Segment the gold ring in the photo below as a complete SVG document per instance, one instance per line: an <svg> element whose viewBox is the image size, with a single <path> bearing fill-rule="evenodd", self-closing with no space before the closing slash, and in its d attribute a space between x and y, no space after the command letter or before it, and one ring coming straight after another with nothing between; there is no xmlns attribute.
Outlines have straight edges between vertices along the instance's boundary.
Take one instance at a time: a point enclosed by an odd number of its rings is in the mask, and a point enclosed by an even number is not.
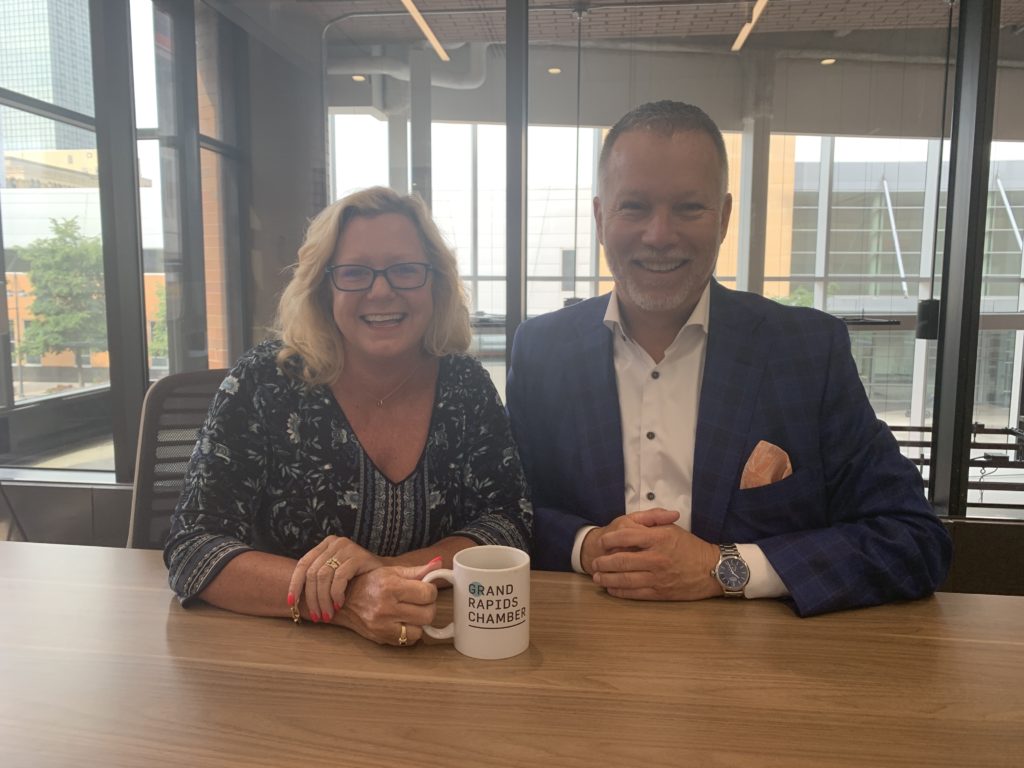
<svg viewBox="0 0 1024 768"><path fill-rule="evenodd" d="M408 645L407 628L405 623L401 623L401 627L399 636L398 641L398 645L403 647Z"/></svg>
<svg viewBox="0 0 1024 768"><path fill-rule="evenodd" d="M336 571L340 567L340 563L336 557L332 556L328 561L326 561L325 565L330 567Z"/></svg>

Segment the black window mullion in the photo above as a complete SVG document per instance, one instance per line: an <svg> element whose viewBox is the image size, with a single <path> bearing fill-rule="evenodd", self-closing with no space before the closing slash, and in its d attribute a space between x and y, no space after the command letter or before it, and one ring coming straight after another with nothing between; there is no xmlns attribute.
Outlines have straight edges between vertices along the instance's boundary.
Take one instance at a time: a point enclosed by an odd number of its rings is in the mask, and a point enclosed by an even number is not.
<svg viewBox="0 0 1024 768"><path fill-rule="evenodd" d="M932 446L932 470L929 480L930 497L937 510L952 517L966 517L970 452L976 380L984 249L999 33L1000 0L979 0L961 4L946 219L941 306Z"/></svg>
<svg viewBox="0 0 1024 768"><path fill-rule="evenodd" d="M0 203L0 281L4 286L5 290L0 291L0 411L10 409L14 404L14 375L12 367L12 342L7 300L7 271L3 235L3 216L2 203ZM0 433L0 448L4 441Z"/></svg>
<svg viewBox="0 0 1024 768"><path fill-rule="evenodd" d="M175 340L168 351L171 372L178 372L208 368L208 354L200 154L194 5L190 2L158 2L154 5L172 18L174 46L173 75L175 124L172 129L176 146L180 243L176 261L165 261L168 284L177 280L181 292L175 292L180 301L179 311L174 312L176 327L174 331L169 327L169 337ZM173 322L169 311L168 323Z"/></svg>
<svg viewBox="0 0 1024 768"><path fill-rule="evenodd" d="M528 4L509 0L506 4L506 36L507 40L506 73L506 168L507 180L506 203L506 343L505 356L507 368L511 366L512 343L516 331L526 314L526 264L525 260L527 199L528 78L529 33L528 29L529 11Z"/></svg>
<svg viewBox="0 0 1024 768"><path fill-rule="evenodd" d="M202 149L207 149L218 153L235 160L242 160L242 152L237 148L211 137L201 134L199 136L199 144Z"/></svg>
<svg viewBox="0 0 1024 768"><path fill-rule="evenodd" d="M13 91L0 87L0 105L11 107L47 119L71 125L91 132L96 130L96 120L90 116Z"/></svg>
<svg viewBox="0 0 1024 768"><path fill-rule="evenodd" d="M128 0L90 0L90 17L100 198L112 408L112 429L114 441L115 476L118 482L132 482L140 417L147 372L137 165L131 44L131 29Z"/></svg>
<svg viewBox="0 0 1024 768"><path fill-rule="evenodd" d="M231 131L225 134L233 144L236 153L234 171L234 194L224 212L225 221L234 223L225 229L230 231L231 243L225 265L225 288L232 288L227 292L229 356L232 360L238 357L252 344L251 279L251 266L246 254L251 253L251 232L247 224L251 198L251 164L250 121L244 117L251 114L249 98L250 88L248 62L248 38L239 28L221 16L220 22L231 65L225 69L231 72L230 89L233 94L232 109L236 117ZM222 88L226 85L222 77Z"/></svg>

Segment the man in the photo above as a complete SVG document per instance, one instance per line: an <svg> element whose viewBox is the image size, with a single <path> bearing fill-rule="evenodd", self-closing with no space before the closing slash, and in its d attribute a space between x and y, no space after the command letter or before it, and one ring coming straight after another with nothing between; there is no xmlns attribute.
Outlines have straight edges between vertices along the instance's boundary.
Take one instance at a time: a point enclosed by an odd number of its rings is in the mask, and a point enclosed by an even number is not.
<svg viewBox="0 0 1024 768"><path fill-rule="evenodd" d="M508 407L535 503L534 566L587 573L612 596L637 599L692 600L716 596L789 597L800 616L930 594L946 576L951 554L951 541L923 495L921 478L871 409L851 356L849 336L842 321L812 309L786 307L760 297L725 289L711 278L731 214L725 150L719 128L699 108L665 100L641 106L621 119L607 136L599 163L599 196L593 200L597 231L615 281L614 292L523 323L515 338L507 391Z"/></svg>

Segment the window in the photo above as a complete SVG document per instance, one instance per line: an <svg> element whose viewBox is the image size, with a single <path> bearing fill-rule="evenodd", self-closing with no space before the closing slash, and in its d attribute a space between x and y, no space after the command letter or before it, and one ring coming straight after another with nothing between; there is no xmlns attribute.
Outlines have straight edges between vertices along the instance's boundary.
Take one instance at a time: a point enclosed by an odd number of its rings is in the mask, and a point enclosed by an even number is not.
<svg viewBox="0 0 1024 768"><path fill-rule="evenodd" d="M0 6L0 86L15 94L0 109L0 233L0 253L7 289L2 298L10 332L0 342L8 351L0 356L0 407L10 431L8 451L0 456L1 463L26 466L47 465L106 470L112 467L110 379L98 168L99 159L94 129L88 3L84 0L60 0L51 7L37 3ZM73 21L70 25L56 22L60 14ZM61 108L49 110L39 102Z"/></svg>
<svg viewBox="0 0 1024 768"><path fill-rule="evenodd" d="M235 29L204 3L196 2L193 12L186 6L135 0L131 3L139 160L139 189L144 251L151 255L145 262L145 312L147 321L157 329L148 338L150 379L172 372L230 366L241 352L248 334L243 330L244 292L227 290L230 279L241 283L241 241L238 231L240 154L234 95L239 75ZM195 40L196 60L187 58L191 41Z"/></svg>
<svg viewBox="0 0 1024 768"><path fill-rule="evenodd" d="M149 346L149 375L230 363L246 344L245 290L226 291L229 280L242 285L239 222L242 139L237 132L235 94L244 88L244 56L240 55L237 30L206 6L131 0L132 39L108 39L107 44L127 59L128 44L134 45L140 252L120 246L115 257L104 253L104 242L134 242L133 223L123 215L116 222L117 233L104 232L103 208L130 195L121 180L101 181L98 119L94 119L94 85L101 84L103 130L110 131L111 114L129 114L130 100L108 84L128 70L93 74L90 25L114 5L93 0L50 0L46 3L5 3L0 6L0 151L0 264L8 287L2 298L10 332L0 338L0 414L10 430L9 450L0 455L0 464L102 470L118 469L118 480L130 480L134 441L129 435L114 446L115 423L137 423L141 392L124 392L115 403L111 396L112 381L140 382L140 372L125 371L134 339ZM112 339L107 333L109 266L104 260L114 258L128 273L142 267L141 296L146 313L138 328L120 328ZM194 56L193 40L203 36L203 59ZM121 360L118 371L111 370L111 357ZM117 344L123 354L110 354Z"/></svg>

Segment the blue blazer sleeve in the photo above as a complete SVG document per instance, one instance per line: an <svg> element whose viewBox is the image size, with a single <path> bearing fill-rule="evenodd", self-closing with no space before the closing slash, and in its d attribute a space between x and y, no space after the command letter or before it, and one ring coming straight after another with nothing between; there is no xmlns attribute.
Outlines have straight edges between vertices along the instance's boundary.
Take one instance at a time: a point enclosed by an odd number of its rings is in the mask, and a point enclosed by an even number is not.
<svg viewBox="0 0 1024 768"><path fill-rule="evenodd" d="M878 604L897 599L915 599L932 593L946 577L952 554L951 539L924 496L922 480L915 466L902 454L889 428L874 415L851 355L849 335L843 323L834 320L831 324L823 389L818 412L817 437L825 513L808 515L801 530L770 535L756 540L789 590L796 611L803 616L852 607Z"/></svg>
<svg viewBox="0 0 1024 768"><path fill-rule="evenodd" d="M876 417L861 383L851 351L849 334L843 321L813 309L785 307L755 295L727 290L713 283L709 333L695 447L692 531L707 541L758 544L789 591L794 609L802 616L928 595L944 580L951 557L950 538L925 497L919 471L902 453L887 426ZM788 453L794 473L767 487L740 489L744 463L761 439L772 443Z"/></svg>

